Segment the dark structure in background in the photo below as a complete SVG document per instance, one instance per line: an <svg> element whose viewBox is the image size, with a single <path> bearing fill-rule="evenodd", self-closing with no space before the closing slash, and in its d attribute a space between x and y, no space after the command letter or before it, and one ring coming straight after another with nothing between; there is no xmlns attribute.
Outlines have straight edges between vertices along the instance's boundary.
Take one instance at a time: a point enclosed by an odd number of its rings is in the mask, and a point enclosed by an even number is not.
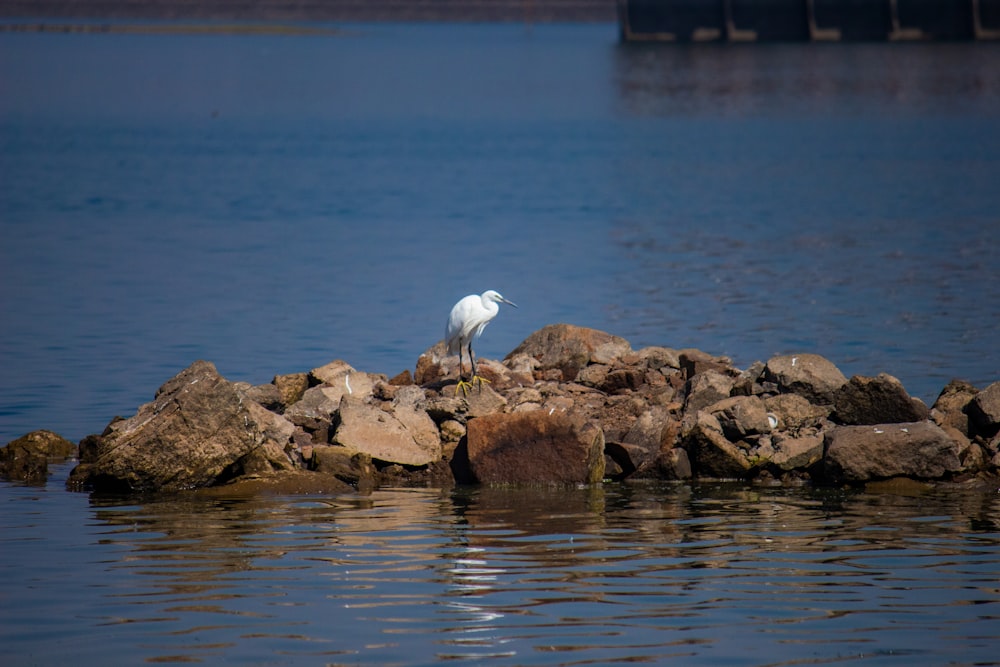
<svg viewBox="0 0 1000 667"><path fill-rule="evenodd" d="M618 0L618 16L622 41L662 41L689 42L712 41L746 42L755 41L933 41L1000 40L1000 0Z"/></svg>

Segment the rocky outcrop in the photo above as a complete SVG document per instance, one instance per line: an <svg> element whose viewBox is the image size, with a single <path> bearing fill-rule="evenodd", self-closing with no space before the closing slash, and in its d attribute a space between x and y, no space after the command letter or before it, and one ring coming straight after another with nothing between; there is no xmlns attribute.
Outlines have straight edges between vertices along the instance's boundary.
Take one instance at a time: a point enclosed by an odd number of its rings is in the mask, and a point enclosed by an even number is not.
<svg viewBox="0 0 1000 667"><path fill-rule="evenodd" d="M225 380L210 362L198 361L163 385L152 402L142 406L132 418L112 422L87 458L71 473L70 486L101 491L128 492L171 491L211 486L242 475L275 470L291 470L298 466L290 447L294 425L279 415L244 397L235 385Z"/></svg>
<svg viewBox="0 0 1000 667"><path fill-rule="evenodd" d="M51 431L38 429L12 441L0 449L0 477L12 480L22 481L35 484L44 482L48 475L48 462L59 461L71 457L78 448L71 442Z"/></svg>
<svg viewBox="0 0 1000 667"><path fill-rule="evenodd" d="M729 479L840 484L906 477L923 480L957 480L996 475L1000 466L1000 382L981 390L958 380L947 385L930 411L890 375L845 377L831 361L813 354L780 355L738 370L729 359L696 350L653 347L634 350L626 340L600 331L562 324L546 327L530 336L502 361L480 359L479 372L487 381L467 393L457 391L458 358L447 356L440 342L420 355L414 375L404 371L393 378L362 372L340 359L307 372L276 376L270 384L254 386L226 381L209 362L197 362L161 387L154 400L127 419L114 419L102 435L88 436L79 445L80 464L70 476L70 487L109 491L156 491L220 486L239 480L263 485L270 476L305 489L313 486L298 474L321 476L314 488L370 490L381 484L451 485L457 483L594 483L603 479ZM5 447L3 462L22 461L23 442ZM45 475L23 464L25 476Z"/></svg>

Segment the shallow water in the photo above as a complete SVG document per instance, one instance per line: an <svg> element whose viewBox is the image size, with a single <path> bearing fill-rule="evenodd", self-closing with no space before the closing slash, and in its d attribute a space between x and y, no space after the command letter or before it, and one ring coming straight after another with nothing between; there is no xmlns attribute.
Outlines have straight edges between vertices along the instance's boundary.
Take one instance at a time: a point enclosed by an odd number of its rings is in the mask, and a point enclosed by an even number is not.
<svg viewBox="0 0 1000 667"><path fill-rule="evenodd" d="M732 357L740 367L778 353L813 352L829 356L846 374L890 372L928 403L956 375L982 386L1000 378L1000 266L992 249L1000 246L1000 50L982 44L713 46L650 48L619 45L614 26L404 25L347 25L336 35L0 33L0 306L4 323L0 339L0 443L43 426L76 440L149 400L160 384L199 357L213 361L227 378L260 383L342 358L359 369L395 375L441 338L448 308L464 294L495 288L521 307L502 311L478 345L482 355L499 359L540 326L562 321L609 330L640 346L694 347Z"/></svg>
<svg viewBox="0 0 1000 667"><path fill-rule="evenodd" d="M63 492L64 465L45 488L0 486L4 509L0 516L0 637L6 665L61 664L69 654L79 665L187 662L262 664L420 664L577 665L628 662L721 665L879 664L1000 665L1000 495L953 490L922 495L870 494L855 491L672 485L555 489L382 490L368 496L219 498L191 496L123 503Z"/></svg>

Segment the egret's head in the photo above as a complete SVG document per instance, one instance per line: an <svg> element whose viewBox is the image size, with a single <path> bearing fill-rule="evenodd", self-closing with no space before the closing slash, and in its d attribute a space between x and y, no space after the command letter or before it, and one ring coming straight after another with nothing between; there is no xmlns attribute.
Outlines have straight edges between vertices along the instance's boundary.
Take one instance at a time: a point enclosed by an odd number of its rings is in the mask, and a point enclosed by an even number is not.
<svg viewBox="0 0 1000 667"><path fill-rule="evenodd" d="M483 293L482 298L487 301L492 301L500 303L504 303L516 308L517 306L512 302L503 297L501 294L494 290L489 290Z"/></svg>

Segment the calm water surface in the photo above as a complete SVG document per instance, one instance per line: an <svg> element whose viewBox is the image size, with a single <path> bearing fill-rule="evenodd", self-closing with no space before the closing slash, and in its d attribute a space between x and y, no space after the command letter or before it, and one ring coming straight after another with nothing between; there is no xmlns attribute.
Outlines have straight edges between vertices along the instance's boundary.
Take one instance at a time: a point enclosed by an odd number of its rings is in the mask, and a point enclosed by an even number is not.
<svg viewBox="0 0 1000 667"><path fill-rule="evenodd" d="M1000 495L951 491L920 496L718 486L616 486L580 489L381 490L370 496L319 497L179 498L124 504L63 492L64 466L45 488L5 486L0 517L0 637L5 665L62 665L69 654L78 665L199 662L250 664L425 664L572 665L630 663L702 665L1000 665Z"/></svg>
<svg viewBox="0 0 1000 667"><path fill-rule="evenodd" d="M258 383L342 358L359 369L396 375L440 338L448 308L464 294L495 287L522 307L501 314L480 344L480 353L498 359L546 323L566 322L606 329L642 346L696 347L732 357L740 367L782 352L826 354L848 374L890 372L928 403L956 375L983 386L1000 378L1000 261L1000 50L990 45L793 45L636 48L618 45L614 26L528 26L516 25L357 25L326 36L191 34L0 34L0 369L0 443L42 426L77 440L150 399L158 386L197 358L212 360L227 378Z"/></svg>

